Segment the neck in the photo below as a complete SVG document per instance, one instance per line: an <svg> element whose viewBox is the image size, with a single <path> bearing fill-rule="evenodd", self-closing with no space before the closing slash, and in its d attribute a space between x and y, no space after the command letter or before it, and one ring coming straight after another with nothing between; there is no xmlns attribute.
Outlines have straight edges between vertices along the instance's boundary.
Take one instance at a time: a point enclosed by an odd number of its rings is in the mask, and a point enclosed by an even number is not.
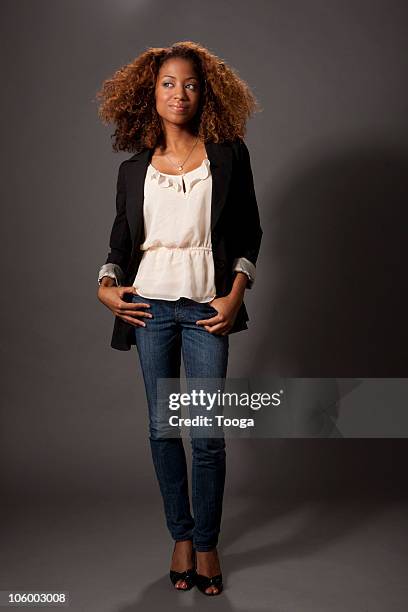
<svg viewBox="0 0 408 612"><path fill-rule="evenodd" d="M164 132L163 142L160 150L164 153L173 153L174 156L179 157L189 152L197 141L197 136L184 126L170 125L172 126L167 126Z"/></svg>

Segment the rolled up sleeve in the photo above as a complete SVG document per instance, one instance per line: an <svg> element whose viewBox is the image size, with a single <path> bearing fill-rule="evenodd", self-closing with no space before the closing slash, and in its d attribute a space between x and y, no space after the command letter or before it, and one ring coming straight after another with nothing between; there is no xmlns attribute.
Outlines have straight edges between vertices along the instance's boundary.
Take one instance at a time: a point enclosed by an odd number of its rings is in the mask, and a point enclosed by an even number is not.
<svg viewBox="0 0 408 612"><path fill-rule="evenodd" d="M256 268L254 264L250 261L244 257L240 257L235 259L233 263L233 271L236 272L240 271L246 274L248 278L246 288L250 289L254 285L256 273Z"/></svg>

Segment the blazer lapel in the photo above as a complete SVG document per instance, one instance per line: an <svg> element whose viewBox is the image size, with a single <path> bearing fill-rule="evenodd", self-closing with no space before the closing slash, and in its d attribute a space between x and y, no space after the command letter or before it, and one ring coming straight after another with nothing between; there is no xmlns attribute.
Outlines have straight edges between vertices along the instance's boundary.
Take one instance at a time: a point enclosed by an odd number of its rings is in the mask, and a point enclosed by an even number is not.
<svg viewBox="0 0 408 612"><path fill-rule="evenodd" d="M142 236L142 232L137 230L144 230L143 215L144 191L144 184L148 166L153 153L153 149L145 148L140 152L131 157L128 161L133 162L127 176L127 181L126 210L133 246L137 238Z"/></svg>
<svg viewBox="0 0 408 612"><path fill-rule="evenodd" d="M205 146L210 165L212 180L211 215L211 232L214 230L226 201L232 173L232 148L221 143L207 142ZM137 237L137 229L143 227L144 184L148 166L153 153L153 149L145 148L127 160L133 162L127 176L127 186L126 209L133 245Z"/></svg>
<svg viewBox="0 0 408 612"><path fill-rule="evenodd" d="M232 173L232 148L219 143L207 142L205 146L210 163L212 178L211 220L211 232L213 231L219 218L226 201Z"/></svg>

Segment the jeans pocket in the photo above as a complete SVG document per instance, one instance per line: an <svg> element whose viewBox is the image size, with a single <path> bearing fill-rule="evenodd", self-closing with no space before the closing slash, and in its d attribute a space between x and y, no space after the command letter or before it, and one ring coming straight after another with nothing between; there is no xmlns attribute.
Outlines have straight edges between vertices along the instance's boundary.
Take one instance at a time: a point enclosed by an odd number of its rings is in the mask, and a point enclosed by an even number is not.
<svg viewBox="0 0 408 612"><path fill-rule="evenodd" d="M218 314L218 312L214 307L210 305L211 304L207 302L206 305L209 310L214 314Z"/></svg>
<svg viewBox="0 0 408 612"><path fill-rule="evenodd" d="M141 295L136 291L132 295L136 300L137 301L141 301L146 300L146 302L150 300L151 300L151 298L147 298Z"/></svg>

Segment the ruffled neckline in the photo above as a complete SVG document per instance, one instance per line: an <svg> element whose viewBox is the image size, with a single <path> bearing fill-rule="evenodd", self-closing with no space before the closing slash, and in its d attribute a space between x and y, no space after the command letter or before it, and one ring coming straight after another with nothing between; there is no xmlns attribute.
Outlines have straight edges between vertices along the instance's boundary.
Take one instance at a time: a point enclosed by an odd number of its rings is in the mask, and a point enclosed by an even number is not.
<svg viewBox="0 0 408 612"><path fill-rule="evenodd" d="M207 178L210 173L210 161L206 156L199 167L181 175L172 175L164 173L156 169L151 163L149 164L150 180L155 180L160 188L173 188L178 192L183 191L182 179L184 179L187 194L196 183Z"/></svg>

